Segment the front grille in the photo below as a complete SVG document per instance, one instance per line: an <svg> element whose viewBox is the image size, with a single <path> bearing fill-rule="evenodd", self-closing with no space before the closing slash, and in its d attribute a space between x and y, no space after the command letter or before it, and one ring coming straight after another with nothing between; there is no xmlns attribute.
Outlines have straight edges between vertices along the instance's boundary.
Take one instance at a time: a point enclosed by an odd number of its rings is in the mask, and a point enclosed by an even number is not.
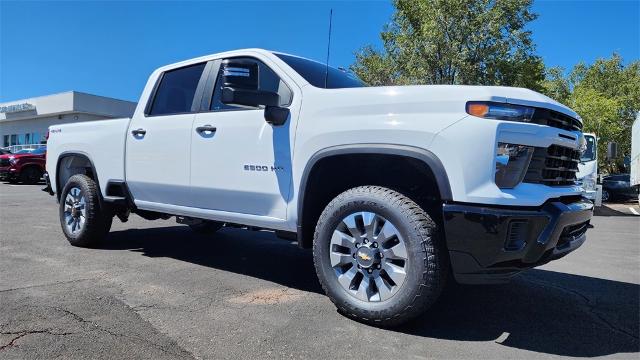
<svg viewBox="0 0 640 360"><path fill-rule="evenodd" d="M537 183L552 186L559 186L574 185L576 180L576 173L578 170L578 165L581 151L557 145L552 145L547 148L535 148L532 158L523 181L527 183Z"/></svg>
<svg viewBox="0 0 640 360"><path fill-rule="evenodd" d="M10 165L9 159L3 158L4 159L0 159L0 167L5 167Z"/></svg>
<svg viewBox="0 0 640 360"><path fill-rule="evenodd" d="M581 131L583 126L581 122L577 119L559 112L548 109L540 108L536 108L533 117L532 122L543 125L546 125L557 128L570 131Z"/></svg>

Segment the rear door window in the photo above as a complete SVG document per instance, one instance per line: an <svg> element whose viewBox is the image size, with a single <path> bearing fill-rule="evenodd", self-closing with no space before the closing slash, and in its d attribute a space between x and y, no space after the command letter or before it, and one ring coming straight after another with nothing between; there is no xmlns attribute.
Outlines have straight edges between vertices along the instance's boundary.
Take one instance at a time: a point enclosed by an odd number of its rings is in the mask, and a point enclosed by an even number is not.
<svg viewBox="0 0 640 360"><path fill-rule="evenodd" d="M205 67L206 63L202 63L164 72L156 91L149 113L149 115L162 115L188 113L192 111L192 106L197 87Z"/></svg>

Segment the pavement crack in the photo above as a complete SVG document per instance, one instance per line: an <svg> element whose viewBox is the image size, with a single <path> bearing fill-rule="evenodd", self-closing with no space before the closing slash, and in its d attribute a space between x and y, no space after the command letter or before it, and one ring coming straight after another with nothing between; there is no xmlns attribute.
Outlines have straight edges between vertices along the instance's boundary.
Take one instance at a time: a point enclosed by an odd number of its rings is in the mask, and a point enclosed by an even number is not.
<svg viewBox="0 0 640 360"><path fill-rule="evenodd" d="M93 321L88 320L81 316L69 310L57 307L53 307L57 310L69 315L78 322L88 324L92 326L96 330L104 332L112 336L126 338L142 342L149 344L154 347L165 353L175 356L180 354L165 348L165 347L161 345L151 341L148 339L133 335L114 332L101 326L97 323ZM193 357L194 356L185 350L181 349L183 350Z"/></svg>
<svg viewBox="0 0 640 360"><path fill-rule="evenodd" d="M131 307L131 309L137 312L139 311L157 308L158 304L142 304L137 306Z"/></svg>
<svg viewBox="0 0 640 360"><path fill-rule="evenodd" d="M50 283L34 285L19 287L12 288L0 290L0 294L1 293L20 290L41 287L54 286L59 285L85 281L91 280L95 280L98 278L81 278L83 279L78 279L62 281Z"/></svg>
<svg viewBox="0 0 640 360"><path fill-rule="evenodd" d="M559 285L550 283L540 280L535 280L526 276L522 276L525 280L537 285L546 287L550 287L564 292L572 294L584 300L586 307L587 312L593 316L609 328L614 331L627 336L637 341L640 337L618 326L612 322L607 319L596 311L596 302L584 294L576 290L572 289Z"/></svg>
<svg viewBox="0 0 640 360"><path fill-rule="evenodd" d="M50 329L45 329L41 330L26 330L20 331L0 332L0 334L5 335L17 335L11 339L7 344L0 346L0 351L4 350L13 346L15 346L15 342L21 338L29 335L36 334L47 334L57 336L64 336L74 334L76 333L71 332L54 332Z"/></svg>

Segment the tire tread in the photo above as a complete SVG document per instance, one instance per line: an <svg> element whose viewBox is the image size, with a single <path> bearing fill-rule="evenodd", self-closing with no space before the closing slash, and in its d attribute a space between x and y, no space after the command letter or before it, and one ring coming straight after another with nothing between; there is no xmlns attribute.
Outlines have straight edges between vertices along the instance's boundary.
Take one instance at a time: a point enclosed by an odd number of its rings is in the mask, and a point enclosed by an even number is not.
<svg viewBox="0 0 640 360"><path fill-rule="evenodd" d="M439 230L435 221L416 203L405 195L388 188L370 185L353 188L341 193L329 203L319 218L314 235L314 253L319 245L318 239L320 230L331 214L338 211L340 207L349 206L350 200L355 196L365 195L371 198L379 199L393 207L397 208L408 221L414 232L419 237L424 265L424 269L418 291L409 304L402 309L389 311L369 311L358 308L346 302L341 302L329 295L330 298L342 313L359 321L380 326L396 326L420 315L436 301L442 291L446 278L448 264L443 243L439 238ZM325 293L331 294L325 282L321 280L321 284ZM318 274L320 265L314 256L314 265Z"/></svg>

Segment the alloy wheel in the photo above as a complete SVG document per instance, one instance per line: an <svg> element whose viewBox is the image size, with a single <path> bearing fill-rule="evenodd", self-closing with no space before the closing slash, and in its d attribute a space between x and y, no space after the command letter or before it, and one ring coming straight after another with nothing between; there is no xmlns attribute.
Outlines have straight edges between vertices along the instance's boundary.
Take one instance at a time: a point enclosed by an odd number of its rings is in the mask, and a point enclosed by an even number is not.
<svg viewBox="0 0 640 360"><path fill-rule="evenodd" d="M74 187L69 190L65 199L65 206L64 210L65 226L70 234L75 234L82 230L86 221L86 203L84 195L81 189L77 187Z"/></svg>
<svg viewBox="0 0 640 360"><path fill-rule="evenodd" d="M339 282L343 289L356 298L368 302L377 302L384 301L390 298L400 289L406 278L408 266L408 259L405 241L396 227L389 221L375 212L358 212L346 216L338 225L334 231L330 243L330 261Z"/></svg>

